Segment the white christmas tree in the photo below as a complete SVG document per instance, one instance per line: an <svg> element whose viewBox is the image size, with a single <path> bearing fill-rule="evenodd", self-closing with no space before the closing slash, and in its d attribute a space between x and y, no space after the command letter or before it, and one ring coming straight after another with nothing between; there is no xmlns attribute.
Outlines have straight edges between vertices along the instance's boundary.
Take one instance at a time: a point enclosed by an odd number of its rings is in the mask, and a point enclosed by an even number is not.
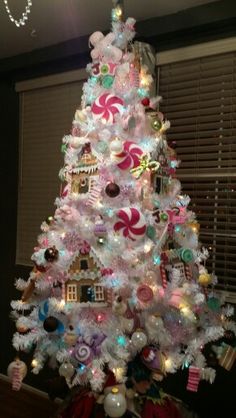
<svg viewBox="0 0 236 418"><path fill-rule="evenodd" d="M93 33L90 38L92 63L87 66L89 77L83 88L81 107L75 113L71 133L63 138L64 164L59 176L64 184L61 196L57 198L55 214L42 223L37 245L32 256L34 267L27 282L19 278L15 286L23 292L21 300L12 302L17 331L14 335L13 344L17 351L29 351L34 348L32 372L37 374L49 358L51 366L59 368L59 374L65 377L69 387L88 384L94 392L102 391L108 371L112 371L119 383L125 382L128 363L138 355L158 380L184 366L189 367L189 390L196 390L199 379L214 380L214 370L208 367L202 350L205 345L222 337L225 329L233 329L234 325L229 319L230 309L221 310L219 301L208 292L207 287L214 279L204 266L208 253L200 247L198 238L199 228L194 213L188 210L189 197L181 193L181 185L175 175L179 162L173 149L168 146L166 131L170 125L158 109L160 97L149 98L152 79L136 52L132 40L134 36L134 19L122 20L122 10L118 2L112 11L112 31L105 36L100 32ZM12 378L22 380L25 370L22 366L18 375L14 366L9 371Z"/></svg>

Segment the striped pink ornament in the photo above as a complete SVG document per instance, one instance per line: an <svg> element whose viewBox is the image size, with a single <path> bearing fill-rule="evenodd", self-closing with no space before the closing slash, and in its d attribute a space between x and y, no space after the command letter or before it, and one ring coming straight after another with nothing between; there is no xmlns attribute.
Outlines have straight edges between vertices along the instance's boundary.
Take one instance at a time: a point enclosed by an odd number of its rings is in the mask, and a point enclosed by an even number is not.
<svg viewBox="0 0 236 418"><path fill-rule="evenodd" d="M116 154L116 161L119 161L118 162L117 166L122 170L130 170L130 169L138 167L140 164L140 158L143 154L143 150L135 143L131 141L125 141L124 144L122 152L118 154Z"/></svg>
<svg viewBox="0 0 236 418"><path fill-rule="evenodd" d="M93 116L95 120L103 119L109 124L113 124L114 122L114 117L117 113L121 113L122 112L124 103L122 99L114 95L107 93L98 97L92 105L91 109Z"/></svg>
<svg viewBox="0 0 236 418"><path fill-rule="evenodd" d="M194 366L190 366L189 369L189 373L187 386L187 390L189 391L196 392L198 391L198 387L200 380L200 370L199 368Z"/></svg>
<svg viewBox="0 0 236 418"><path fill-rule="evenodd" d="M117 217L119 218L119 221L115 223L114 228L115 232L120 231L122 231L123 235L125 238L129 238L134 241L143 238L146 232L146 222L145 218L141 212L137 209L132 207L130 208L126 207L128 208L124 208L120 209L117 213Z"/></svg>

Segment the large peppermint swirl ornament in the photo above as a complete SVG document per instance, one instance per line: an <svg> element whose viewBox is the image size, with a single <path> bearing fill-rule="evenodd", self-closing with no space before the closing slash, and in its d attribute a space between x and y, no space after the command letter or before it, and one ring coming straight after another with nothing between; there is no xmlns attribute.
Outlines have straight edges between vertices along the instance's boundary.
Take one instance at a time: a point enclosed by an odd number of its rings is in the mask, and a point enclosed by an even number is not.
<svg viewBox="0 0 236 418"><path fill-rule="evenodd" d="M109 124L115 123L114 122L114 116L122 111L124 103L122 99L114 95L107 93L98 97L92 105L91 109L94 119L99 120L99 119L103 119Z"/></svg>
<svg viewBox="0 0 236 418"><path fill-rule="evenodd" d="M115 231L122 231L124 237L126 237L132 239L133 241L141 239L145 235L146 229L146 222L145 218L141 212L137 209L132 207L130 208L126 207L128 208L124 208L120 209L117 213L117 217L119 218L119 221L115 223L114 228Z"/></svg>
<svg viewBox="0 0 236 418"><path fill-rule="evenodd" d="M82 343L76 347L74 351L74 357L81 363L86 365L90 363L92 361L93 357L93 353L91 348L87 345L83 343Z"/></svg>
<svg viewBox="0 0 236 418"><path fill-rule="evenodd" d="M143 150L135 143L131 141L125 141L124 144L122 152L118 154L116 154L116 161L118 161L117 167L118 166L121 170L129 170L138 167L140 164L140 158L143 154Z"/></svg>

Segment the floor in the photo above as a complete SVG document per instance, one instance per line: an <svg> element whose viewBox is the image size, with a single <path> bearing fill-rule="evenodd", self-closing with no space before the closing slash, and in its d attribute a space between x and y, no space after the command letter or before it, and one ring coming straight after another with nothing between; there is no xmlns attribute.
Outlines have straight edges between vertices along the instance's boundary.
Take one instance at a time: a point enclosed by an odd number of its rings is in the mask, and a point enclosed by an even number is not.
<svg viewBox="0 0 236 418"><path fill-rule="evenodd" d="M27 391L23 389L17 392L11 389L11 385L7 382L0 380L0 418L51 418L55 413L57 409L57 405L53 402L34 393Z"/></svg>

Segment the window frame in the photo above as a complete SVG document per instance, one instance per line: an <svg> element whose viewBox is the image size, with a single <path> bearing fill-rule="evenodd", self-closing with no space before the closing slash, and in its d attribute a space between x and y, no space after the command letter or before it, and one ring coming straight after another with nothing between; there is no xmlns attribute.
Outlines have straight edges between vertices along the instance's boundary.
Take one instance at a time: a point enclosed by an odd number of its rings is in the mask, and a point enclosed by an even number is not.
<svg viewBox="0 0 236 418"><path fill-rule="evenodd" d="M216 55L224 54L232 52L232 53L236 53L236 37L234 36L229 38L208 42L206 42L190 46L160 52L156 54L157 83L157 86L159 86L160 80L160 73L159 68L164 65L173 64L184 61L190 61L199 58L210 57ZM220 290L216 289L215 293L222 296L227 301L231 303L236 303L236 292L228 290ZM177 173L177 177L181 181L184 177L189 178L189 174L178 176L178 170ZM212 262L214 268L214 258ZM168 138L168 131L167 133L167 140ZM217 187L217 180L216 182L216 189Z"/></svg>

